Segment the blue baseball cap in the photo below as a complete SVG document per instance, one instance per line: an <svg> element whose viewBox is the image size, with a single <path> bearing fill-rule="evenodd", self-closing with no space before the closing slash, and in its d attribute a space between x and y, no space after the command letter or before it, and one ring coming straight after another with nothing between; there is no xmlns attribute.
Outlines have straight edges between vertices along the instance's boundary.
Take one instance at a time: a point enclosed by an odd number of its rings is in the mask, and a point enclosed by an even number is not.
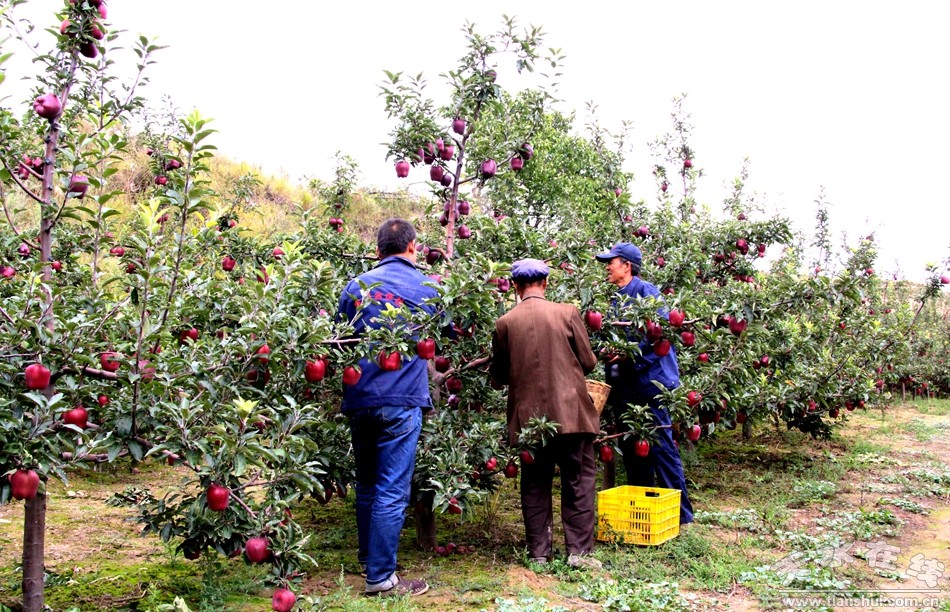
<svg viewBox="0 0 950 612"><path fill-rule="evenodd" d="M515 281L526 282L533 282L547 277L549 273L549 268L542 260L528 258L513 262L511 270L512 277Z"/></svg>
<svg viewBox="0 0 950 612"><path fill-rule="evenodd" d="M642 254L639 248L631 243L625 242L614 244L610 251L595 256L598 261L604 262L608 262L616 257L621 257L634 263L642 264Z"/></svg>

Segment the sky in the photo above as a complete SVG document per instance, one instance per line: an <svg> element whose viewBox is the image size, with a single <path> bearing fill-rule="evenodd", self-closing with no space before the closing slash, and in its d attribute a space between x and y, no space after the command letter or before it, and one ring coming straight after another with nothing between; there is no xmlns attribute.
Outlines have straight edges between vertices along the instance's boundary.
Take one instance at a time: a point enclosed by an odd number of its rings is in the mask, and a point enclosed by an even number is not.
<svg viewBox="0 0 950 612"><path fill-rule="evenodd" d="M378 88L386 70L426 74L438 103L439 73L452 69L464 50L463 24L473 21L484 34L500 29L504 13L523 26L541 26L546 47L559 48L564 56L557 109L577 112L579 130L587 120L586 102L596 103L600 125L615 130L624 119L632 123L626 169L636 174L628 189L632 198L656 201L647 143L670 129L671 99L686 93L685 110L691 114L696 166L704 170L698 198L718 211L745 158L750 159L749 187L768 211L786 215L805 233L814 229L815 199L823 189L836 244L875 232L879 247L878 272L922 281L927 261L946 269L950 248L950 198L941 185L950 163L950 90L945 83L950 52L950 4L929 1L889 2L839 0L786 3L751 1L601 2L570 3L532 0L441 3L212 0L111 1L108 23L133 35L143 34L168 47L157 54L145 93L157 109L164 94L184 113L197 109L219 132L212 140L222 154L295 181L307 177L331 179L337 150L358 160L362 184L379 189L400 189L384 145L393 126L386 116ZM32 0L19 12L38 23L52 22L63 0ZM499 71L502 86L517 89L526 83L503 64ZM129 52L116 51L117 61L131 61Z"/></svg>

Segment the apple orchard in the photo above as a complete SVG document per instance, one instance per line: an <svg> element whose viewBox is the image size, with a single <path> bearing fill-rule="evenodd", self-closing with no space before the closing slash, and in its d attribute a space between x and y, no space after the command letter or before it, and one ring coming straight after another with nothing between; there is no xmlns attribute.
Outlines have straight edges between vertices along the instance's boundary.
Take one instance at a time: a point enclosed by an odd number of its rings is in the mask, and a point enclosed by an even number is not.
<svg viewBox="0 0 950 612"><path fill-rule="evenodd" d="M950 278L937 267L923 286L877 275L873 234L835 250L828 228L828 205L819 197L815 227L798 233L784 217L769 217L744 190L744 167L717 210L694 199L703 154L690 146L691 127L682 99L674 100L672 129L651 143L655 163L651 201L630 201L621 139L594 123L580 136L543 86L514 93L494 71L503 62L515 63L519 72L559 69L559 57L544 55L541 31L505 21L495 34L466 28L467 53L446 71L447 99L427 99L424 80L392 71L381 85L381 105L392 125L388 162L397 176L431 188L413 209L426 271L440 294L436 316L423 317L391 302L378 329L356 339L348 322L334 318L339 294L348 280L375 265L374 235L354 231L355 165L341 156L335 179L322 185L317 203L301 212L298 229L267 241L241 226L249 206L245 184L217 191L209 180L213 132L198 113L130 129L145 107L139 94L159 48L144 37L128 41L109 29L105 1L66 2L46 27L29 100L0 99L0 197L4 210L0 248L0 503L24 503L23 610L42 610L46 482L67 479L74 466L118 461L167 462L191 473L191 484L162 498L143 496L136 508L145 531L174 544L188 560L215 553L270 565L275 610L293 607L295 586L313 562L306 553L307 534L293 519L294 504L309 496L328 504L345 493L353 475L348 426L338 411L342 386L358 380L360 358L395 370L412 354L428 360L435 413L425 423L412 490L419 546L433 547L439 513L466 514L519 468L554 427L539 420L515 447L504 442L504 393L491 388L486 375L493 321L516 304L508 277L512 260L533 256L551 262L549 299L575 304L585 315L595 352L635 356L644 334L659 352L676 347L683 386L666 394L680 445L713 443L722 429L788 426L822 438L847 425L849 411L885 405L894 393L945 394L950 390L950 327L941 288ZM610 305L613 293L593 255L620 240L634 241L644 251L643 277L661 288L670 317L657 317L657 302L632 305L619 321ZM644 446L653 434L642 407L630 406L626 417ZM145 151L149 170L132 181L117 180L128 160ZM116 76L120 52L131 56L138 70L129 81ZM608 425L598 453L606 465L613 461L614 438ZM11 36L0 55L27 49ZM14 23L17 2L6 4L5 24ZM364 300L392 301L369 287Z"/></svg>

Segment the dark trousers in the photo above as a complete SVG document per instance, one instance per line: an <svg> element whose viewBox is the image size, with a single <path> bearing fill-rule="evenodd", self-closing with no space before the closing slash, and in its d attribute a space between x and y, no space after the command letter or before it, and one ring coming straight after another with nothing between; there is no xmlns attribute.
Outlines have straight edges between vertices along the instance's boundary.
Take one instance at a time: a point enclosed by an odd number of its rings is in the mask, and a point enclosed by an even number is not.
<svg viewBox="0 0 950 612"><path fill-rule="evenodd" d="M680 524L693 523L693 509L687 493L684 473L679 452L672 435L671 419L668 411L660 405L659 395L649 399L649 404L655 423L659 427L656 431L657 439L651 446L647 457L640 457L636 455L634 447L637 440L634 436L621 438L619 444L627 477L627 484L635 486L668 488L681 490L681 501ZM629 429L618 419L618 431Z"/></svg>
<svg viewBox="0 0 950 612"><path fill-rule="evenodd" d="M552 555L552 531L553 527L552 486L555 464L560 468L561 488L561 514L567 553L585 554L592 550L596 520L595 511L596 468L593 444L593 434L565 434L556 436L535 453L535 461L531 464L522 466L521 479L521 501L529 556L533 558L542 557L550 559Z"/></svg>

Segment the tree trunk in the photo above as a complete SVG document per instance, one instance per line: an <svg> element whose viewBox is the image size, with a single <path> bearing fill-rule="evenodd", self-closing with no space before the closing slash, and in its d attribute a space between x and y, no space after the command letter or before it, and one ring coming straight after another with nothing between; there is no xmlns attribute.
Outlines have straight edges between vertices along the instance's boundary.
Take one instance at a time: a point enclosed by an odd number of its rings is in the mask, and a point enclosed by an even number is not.
<svg viewBox="0 0 950 612"><path fill-rule="evenodd" d="M605 490L616 486L616 457L614 460L604 464L603 466L601 490Z"/></svg>
<svg viewBox="0 0 950 612"><path fill-rule="evenodd" d="M423 550L433 550L437 545L437 534L435 516L433 509L434 495L430 492L414 496L416 499L414 515L417 546Z"/></svg>
<svg viewBox="0 0 950 612"><path fill-rule="evenodd" d="M742 435L743 439L750 439L752 435L752 423L748 420L742 423Z"/></svg>
<svg viewBox="0 0 950 612"><path fill-rule="evenodd" d="M22 587L24 612L41 612L44 608L44 554L45 532L46 497L44 492L38 492L34 498L26 502L24 517L23 546L22 565L23 570Z"/></svg>

